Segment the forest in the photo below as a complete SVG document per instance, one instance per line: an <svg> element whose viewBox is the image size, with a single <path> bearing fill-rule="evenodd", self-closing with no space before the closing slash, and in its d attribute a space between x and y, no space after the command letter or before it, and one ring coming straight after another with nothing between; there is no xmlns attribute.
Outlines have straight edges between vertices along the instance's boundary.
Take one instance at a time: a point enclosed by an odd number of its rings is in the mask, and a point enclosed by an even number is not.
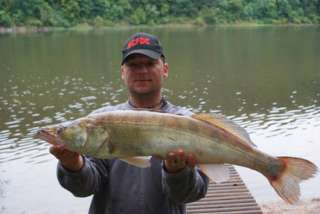
<svg viewBox="0 0 320 214"><path fill-rule="evenodd" d="M177 24L214 25L225 24L253 23L262 24L320 24L320 0L0 0L0 27L34 26L39 27L71 27L83 24L87 24L92 26L137 25L150 25Z"/></svg>

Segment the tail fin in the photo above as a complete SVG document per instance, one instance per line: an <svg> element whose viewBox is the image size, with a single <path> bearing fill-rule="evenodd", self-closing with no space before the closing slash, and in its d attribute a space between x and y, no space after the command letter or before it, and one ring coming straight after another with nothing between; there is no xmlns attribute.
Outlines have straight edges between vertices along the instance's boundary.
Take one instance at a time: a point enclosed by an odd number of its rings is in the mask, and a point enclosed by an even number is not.
<svg viewBox="0 0 320 214"><path fill-rule="evenodd" d="M312 177L317 173L318 169L316 165L309 161L304 159L299 158L287 157L278 157L284 164L285 168L276 179L269 179L269 181L281 198L287 202L291 204L296 203L299 199L300 194L300 190L299 183L303 180L308 179Z"/></svg>

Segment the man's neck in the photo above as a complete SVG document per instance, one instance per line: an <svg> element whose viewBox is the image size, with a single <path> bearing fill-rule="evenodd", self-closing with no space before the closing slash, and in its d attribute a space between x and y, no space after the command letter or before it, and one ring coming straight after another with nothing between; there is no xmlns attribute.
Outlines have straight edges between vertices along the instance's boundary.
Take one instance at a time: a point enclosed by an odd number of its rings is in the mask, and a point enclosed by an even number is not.
<svg viewBox="0 0 320 214"><path fill-rule="evenodd" d="M129 97L129 102L133 107L138 108L145 108L156 109L160 109L162 105L162 99L161 95L158 96L150 98L146 97L140 98L139 96L139 98L132 96Z"/></svg>

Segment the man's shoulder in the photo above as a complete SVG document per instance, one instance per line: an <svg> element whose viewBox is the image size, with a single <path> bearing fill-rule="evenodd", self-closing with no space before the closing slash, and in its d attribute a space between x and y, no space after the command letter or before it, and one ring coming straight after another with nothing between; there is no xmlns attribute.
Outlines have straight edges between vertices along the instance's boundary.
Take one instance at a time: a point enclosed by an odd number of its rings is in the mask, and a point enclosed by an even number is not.
<svg viewBox="0 0 320 214"><path fill-rule="evenodd" d="M167 102L167 105L163 108L164 112L174 114L188 116L190 116L194 113L191 110L185 107L178 106L173 104L169 102Z"/></svg>

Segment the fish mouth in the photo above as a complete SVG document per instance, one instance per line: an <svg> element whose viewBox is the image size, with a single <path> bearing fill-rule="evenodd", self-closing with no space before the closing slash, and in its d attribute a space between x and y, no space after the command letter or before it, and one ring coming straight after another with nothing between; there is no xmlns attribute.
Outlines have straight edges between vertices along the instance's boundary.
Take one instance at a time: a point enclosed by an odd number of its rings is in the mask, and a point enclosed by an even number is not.
<svg viewBox="0 0 320 214"><path fill-rule="evenodd" d="M52 128L40 128L42 129L38 130L34 137L48 142L49 143L53 145L58 145L63 143L57 134L57 133L56 129Z"/></svg>

